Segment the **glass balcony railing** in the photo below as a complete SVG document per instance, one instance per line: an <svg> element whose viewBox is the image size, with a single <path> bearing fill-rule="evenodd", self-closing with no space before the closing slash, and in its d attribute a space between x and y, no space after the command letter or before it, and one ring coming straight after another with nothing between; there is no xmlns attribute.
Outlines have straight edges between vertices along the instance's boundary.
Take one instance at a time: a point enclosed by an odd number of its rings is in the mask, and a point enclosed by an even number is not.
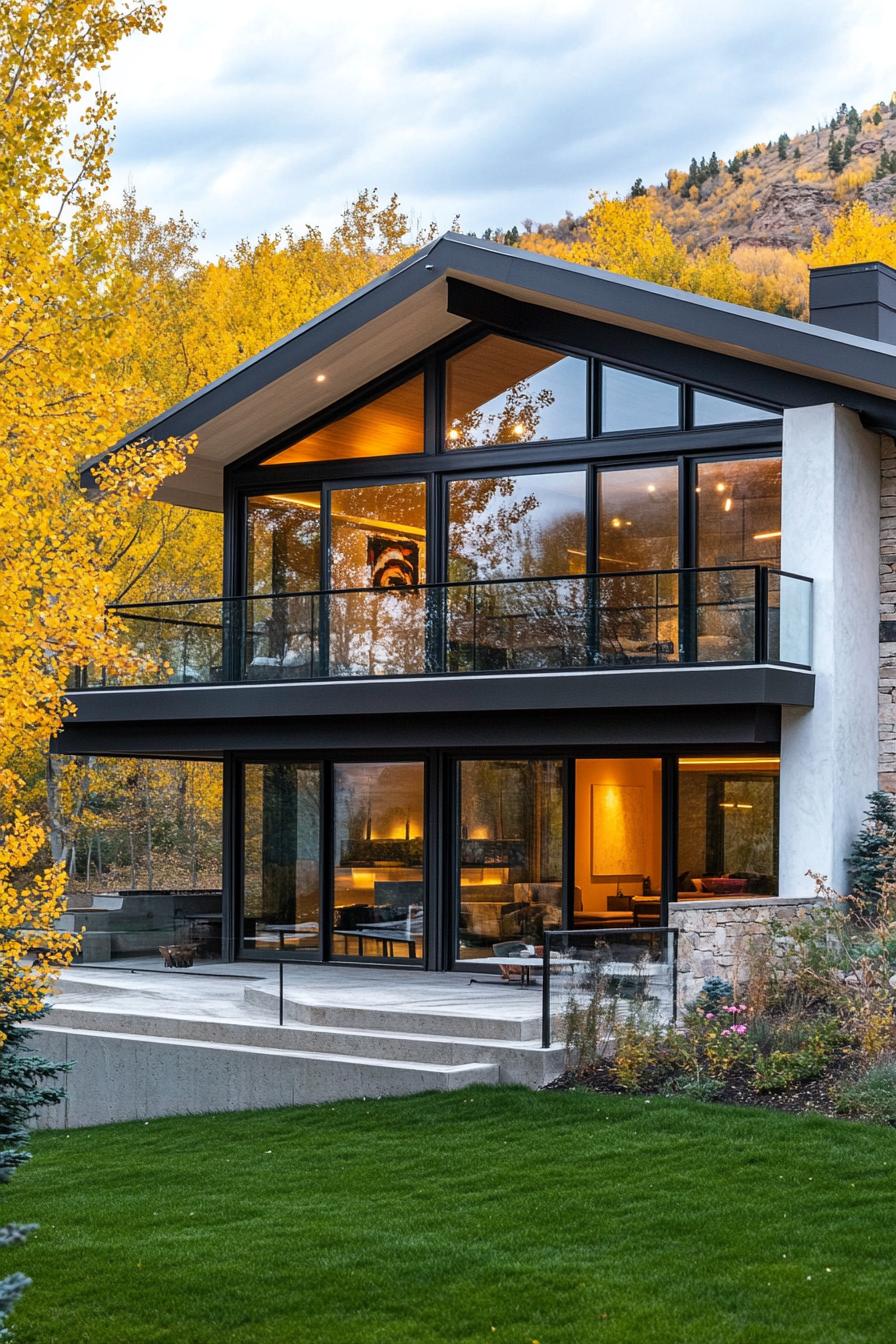
<svg viewBox="0 0 896 1344"><path fill-rule="evenodd" d="M82 673L76 689L114 685L147 686L314 680L689 665L779 663L799 667L811 666L812 580L763 566L737 566L523 579L499 579L379 589L351 589L114 606L136 659L128 674Z"/></svg>

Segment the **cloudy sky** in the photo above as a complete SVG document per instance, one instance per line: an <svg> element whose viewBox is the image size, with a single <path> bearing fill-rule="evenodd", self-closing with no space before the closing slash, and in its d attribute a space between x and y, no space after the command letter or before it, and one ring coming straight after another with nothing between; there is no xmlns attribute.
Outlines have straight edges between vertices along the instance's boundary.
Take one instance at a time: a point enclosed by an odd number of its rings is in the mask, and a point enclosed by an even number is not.
<svg viewBox="0 0 896 1344"><path fill-rule="evenodd" d="M864 107L896 87L896 4L885 0L601 0L453 0L445 6L398 0L346 0L322 5L303 0L171 0L163 34L128 41L106 78L120 105L113 191L130 184L161 215L183 209L206 229L208 254L227 251L237 239L288 224L333 226L345 204L365 185L397 192L414 219L448 228L456 215L467 230L558 218L567 209L582 211L590 188L624 192L636 176L659 181L666 169L715 150L726 157L745 145L828 118L840 100Z"/></svg>

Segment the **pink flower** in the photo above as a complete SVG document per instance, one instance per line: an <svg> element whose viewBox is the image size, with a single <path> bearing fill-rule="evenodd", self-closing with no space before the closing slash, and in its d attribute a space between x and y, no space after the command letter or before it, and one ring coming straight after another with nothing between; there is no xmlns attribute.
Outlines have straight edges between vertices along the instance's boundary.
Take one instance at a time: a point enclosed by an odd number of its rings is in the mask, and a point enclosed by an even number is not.
<svg viewBox="0 0 896 1344"><path fill-rule="evenodd" d="M729 1037L732 1033L731 1028L726 1028L721 1031L720 1035L723 1037Z"/></svg>
<svg viewBox="0 0 896 1344"><path fill-rule="evenodd" d="M729 1005L724 1007L724 1011L730 1013L735 1013L739 1010L736 1005Z"/></svg>
<svg viewBox="0 0 896 1344"><path fill-rule="evenodd" d="M734 1031L741 1036L746 1034L747 1030L746 1026L742 1024L734 1026Z"/></svg>
<svg viewBox="0 0 896 1344"><path fill-rule="evenodd" d="M706 1020L713 1020L715 1015L711 1012L706 1012L704 1016Z"/></svg>
<svg viewBox="0 0 896 1344"><path fill-rule="evenodd" d="M741 1004L738 1008L739 1013L740 1012L746 1012L747 1010L747 1005L745 1004Z"/></svg>

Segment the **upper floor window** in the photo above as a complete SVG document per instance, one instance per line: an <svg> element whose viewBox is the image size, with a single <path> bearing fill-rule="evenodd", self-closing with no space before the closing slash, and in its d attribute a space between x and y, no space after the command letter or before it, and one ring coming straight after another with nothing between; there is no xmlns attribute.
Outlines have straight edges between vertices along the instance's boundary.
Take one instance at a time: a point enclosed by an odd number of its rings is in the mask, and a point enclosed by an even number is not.
<svg viewBox="0 0 896 1344"><path fill-rule="evenodd" d="M261 465L270 466L294 463L390 456L422 453L424 449L424 374L419 373L345 415L308 434L265 460Z"/></svg>
<svg viewBox="0 0 896 1344"><path fill-rule="evenodd" d="M692 419L695 428L731 424L780 419L780 413L722 396L695 389L693 395Z"/></svg>
<svg viewBox="0 0 896 1344"><path fill-rule="evenodd" d="M448 359L446 367L447 429L446 446L450 449L586 437L588 364L586 360L496 335L490 335Z"/></svg>
<svg viewBox="0 0 896 1344"><path fill-rule="evenodd" d="M616 433L660 429L677 429L680 424L680 389L678 384L637 374L619 368L603 365L601 372L601 433Z"/></svg>

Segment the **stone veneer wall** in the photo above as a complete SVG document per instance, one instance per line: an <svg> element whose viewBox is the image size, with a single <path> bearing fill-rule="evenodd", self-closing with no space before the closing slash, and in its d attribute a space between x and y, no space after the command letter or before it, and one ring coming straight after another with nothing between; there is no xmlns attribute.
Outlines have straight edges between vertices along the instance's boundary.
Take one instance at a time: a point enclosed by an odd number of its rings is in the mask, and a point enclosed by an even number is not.
<svg viewBox="0 0 896 1344"><path fill-rule="evenodd" d="M786 926L805 916L823 897L742 897L670 903L668 912L669 926L678 929L678 998L679 1012L700 992L707 977L716 976L732 981L735 987L749 979L749 945L752 938L761 933L771 919Z"/></svg>
<svg viewBox="0 0 896 1344"><path fill-rule="evenodd" d="M896 791L896 445L891 438L881 437L880 587L880 659L879 682L879 780L881 789Z"/></svg>

